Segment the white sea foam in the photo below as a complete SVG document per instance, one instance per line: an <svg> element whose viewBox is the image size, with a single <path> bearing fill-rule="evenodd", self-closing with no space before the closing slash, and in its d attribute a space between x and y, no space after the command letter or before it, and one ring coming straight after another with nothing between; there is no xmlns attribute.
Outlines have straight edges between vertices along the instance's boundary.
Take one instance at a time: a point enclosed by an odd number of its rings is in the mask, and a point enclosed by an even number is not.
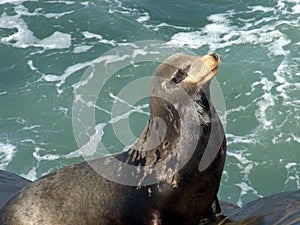
<svg viewBox="0 0 300 225"><path fill-rule="evenodd" d="M243 196L249 193L250 192L256 196L259 197L264 197L260 195L259 195L257 191L258 190L256 190L251 186L252 185L245 182L239 182L241 183L237 183L236 186L238 186L241 190L240 196L238 202L237 200L237 205L240 207L242 207L244 203L242 200L242 196Z"/></svg>
<svg viewBox="0 0 300 225"><path fill-rule="evenodd" d="M76 46L73 51L73 53L77 53L75 54L86 52L92 48L94 47L90 45L82 45L80 46Z"/></svg>
<svg viewBox="0 0 300 225"><path fill-rule="evenodd" d="M245 149L241 150L233 150L227 151L227 157L229 158L233 157L237 162L235 164L238 169L241 176L241 182L234 184L237 186L241 189L238 200L236 204L241 207L244 205L243 199L242 199L244 195L248 195L249 194L254 195L258 197L262 197L252 186L249 180L249 174L251 174L251 170L256 166L259 164L251 159L250 160L251 154ZM228 146L232 146L230 145L234 143L245 144L253 144L258 142L255 138L256 134L251 134L244 136L238 136L230 134L227 134L228 140ZM230 175L227 176L230 177ZM229 182L228 179L227 182Z"/></svg>
<svg viewBox="0 0 300 225"><path fill-rule="evenodd" d="M283 103L283 104L287 104L289 99L290 99L288 92L291 88L291 87L296 85L295 83L291 83L287 81L287 76L290 74L296 74L291 70L293 70L292 66L289 65L289 61L285 59L284 59L276 69L276 70L273 74L273 75L276 79L275 82L277 82L279 84L276 88L276 89L278 96L282 96L281 97L286 100ZM295 89L297 88L296 86Z"/></svg>
<svg viewBox="0 0 300 225"><path fill-rule="evenodd" d="M50 13L42 12L43 9L42 8L38 8L33 12L29 12L28 8L27 8L23 5L19 5L15 7L15 11L18 16L42 16L48 18L55 18L57 19L66 15L74 13L74 11L68 11L61 13Z"/></svg>
<svg viewBox="0 0 300 225"><path fill-rule="evenodd" d="M150 16L146 11L143 15L136 19L137 22L142 23L143 23L150 20Z"/></svg>
<svg viewBox="0 0 300 225"><path fill-rule="evenodd" d="M24 15L31 16L36 16L41 14L36 11L33 13L29 13L27 7L26 9L23 5L19 5L15 7L16 15L10 16L5 12L3 12L0 18L0 28L9 29L13 30L16 29L17 31L7 37L3 37L0 39L3 44L10 45L19 48L36 47L40 47L44 49L44 50L49 49L58 49L69 48L71 45L71 35L57 31L50 35L50 36L40 40L36 37L32 31L28 28L27 23L20 17ZM60 15L52 15L56 17ZM44 13L40 15L45 15Z"/></svg>
<svg viewBox="0 0 300 225"><path fill-rule="evenodd" d="M20 174L20 176L32 181L34 181L38 179L37 173L36 169L38 168L34 167L26 174Z"/></svg>
<svg viewBox="0 0 300 225"><path fill-rule="evenodd" d="M33 61L32 60L28 60L27 65L28 63L28 65L32 71L36 71L38 69L33 65Z"/></svg>
<svg viewBox="0 0 300 225"><path fill-rule="evenodd" d="M240 105L240 106L230 109L228 109L226 110L226 114L227 116L231 114L231 113L238 112L246 111L251 105L250 103L249 105L245 106Z"/></svg>
<svg viewBox="0 0 300 225"><path fill-rule="evenodd" d="M104 123L99 123L101 124L96 125L95 129L95 133L94 134L90 136L90 140L84 145L80 148L81 154L85 157L89 158L95 156L97 153L97 148L102 139L102 137L104 133L104 127L108 124ZM104 150L103 148L103 152L105 152Z"/></svg>
<svg viewBox="0 0 300 225"><path fill-rule="evenodd" d="M32 168L30 172L27 174L20 175L30 180L35 180L38 178L37 175L37 171L36 171L40 164L44 161L48 162L50 161L54 161L60 159L72 159L80 157L82 157L82 153L80 149L78 149L69 153L65 154L59 154L49 153L41 154L41 152L46 152L45 150L39 147L35 147L35 151L33 153L34 158L37 160L37 166ZM45 175L51 172L55 168L51 168L46 172L44 172L41 176Z"/></svg>
<svg viewBox="0 0 300 225"><path fill-rule="evenodd" d="M300 144L300 137L295 135L295 134L292 133L291 135L293 140L294 141Z"/></svg>
<svg viewBox="0 0 300 225"><path fill-rule="evenodd" d="M81 33L85 36L84 37L89 39L92 38L96 38L100 40L104 38L101 36L102 35L92 33L87 31L85 31Z"/></svg>
<svg viewBox="0 0 300 225"><path fill-rule="evenodd" d="M298 4L300 3L300 0L282 0L285 2L291 3Z"/></svg>
<svg viewBox="0 0 300 225"><path fill-rule="evenodd" d="M43 160L47 161L51 161L56 160L60 158L60 155L58 154L48 154L42 155L39 153L45 151L45 150L41 148L36 146L35 148L35 152L34 150L33 155L38 162L39 160L39 162Z"/></svg>
<svg viewBox="0 0 300 225"><path fill-rule="evenodd" d="M21 129L22 130L34 130L36 128L42 127L39 125L33 125L31 126L26 126Z"/></svg>
<svg viewBox="0 0 300 225"><path fill-rule="evenodd" d="M298 162L290 162L286 163L285 167L287 171L287 180L286 178L285 184L288 185L288 183L292 183L296 184L297 189L299 189L300 187L300 171L299 173L300 163Z"/></svg>
<svg viewBox="0 0 300 225"><path fill-rule="evenodd" d="M191 27L185 27L176 25L172 25L164 22L165 23L160 23L156 25L146 24L144 24L144 28L145 27L149 29L151 29L155 31L159 31L161 29L166 27L173 28L179 30L191 30Z"/></svg>
<svg viewBox="0 0 300 225"><path fill-rule="evenodd" d="M278 31L269 30L271 27L265 26L260 29L255 29L249 30L225 24L208 24L201 29L201 31L189 32L190 33L182 32L178 33L174 35L169 43L170 44L182 46L188 46L192 48L199 48L203 46L209 46L211 52L217 50L215 49L220 49L235 45L246 44L271 44L270 50L272 50L271 53L278 55L287 53L281 48L286 45L291 41L286 39L284 34ZM272 44L275 40L278 46Z"/></svg>
<svg viewBox="0 0 300 225"><path fill-rule="evenodd" d="M230 26L224 26L224 24L212 23L213 24L209 24L204 27L202 31L203 32L207 34L213 34L215 37L215 35L219 37L222 34L226 34L232 31Z"/></svg>
<svg viewBox="0 0 300 225"><path fill-rule="evenodd" d="M285 167L288 171L291 167L293 167L297 165L297 163L292 162L294 163L287 163Z"/></svg>
<svg viewBox="0 0 300 225"><path fill-rule="evenodd" d="M117 42L113 40L107 40L102 37L103 36L99 34L95 34L87 31L85 31L81 33L83 34L85 38L89 39L94 38L98 39L99 44L100 43L107 44L114 46L116 46Z"/></svg>
<svg viewBox="0 0 300 225"><path fill-rule="evenodd" d="M117 13L125 16L129 16L134 17L143 15L144 12L140 12L138 9L134 8L132 8L124 6L123 2L118 0L113 1L107 0L104 1L110 4L109 12L108 10L108 12L112 14Z"/></svg>
<svg viewBox="0 0 300 225"><path fill-rule="evenodd" d="M281 11L285 14L290 13L297 14L299 13L299 9L300 1L298 0L278 0L278 6ZM293 4L295 5L291 7L292 12L291 10L290 12L290 8L286 6L289 5Z"/></svg>
<svg viewBox="0 0 300 225"><path fill-rule="evenodd" d="M24 143L29 143L33 145L36 144L35 140L31 139L26 139L19 141L23 144Z"/></svg>
<svg viewBox="0 0 300 225"><path fill-rule="evenodd" d="M296 5L292 7L293 12L299 14L300 14L300 5Z"/></svg>
<svg viewBox="0 0 300 225"><path fill-rule="evenodd" d="M0 19L0 28L11 29L17 29L17 32L7 37L3 37L0 39L2 43L16 47L21 48L25 48L30 46L38 41L38 40L34 35L32 31L28 29L27 25L23 19L19 18L18 14L14 16L8 16L5 11L1 16Z"/></svg>
<svg viewBox="0 0 300 225"><path fill-rule="evenodd" d="M32 44L32 46L36 47L40 47L44 49L44 50L55 49L65 49L70 48L72 44L71 41L71 35L69 34L64 33L56 31L48 37L45 38L36 42L37 43Z"/></svg>
<svg viewBox="0 0 300 225"><path fill-rule="evenodd" d="M228 11L228 13L222 14L217 14L209 15L207 18L208 21L215 23L228 23L226 24L230 23L230 20L229 18L232 14L233 16L233 11Z"/></svg>
<svg viewBox="0 0 300 225"><path fill-rule="evenodd" d="M56 1L47 1L47 3L60 3L68 5L71 5L77 3L74 1L70 1L58 0Z"/></svg>
<svg viewBox="0 0 300 225"><path fill-rule="evenodd" d="M57 19L66 15L68 15L74 13L74 11L67 11L69 12L57 13L48 13L36 14L38 15L45 16L43 17L50 18L55 18Z"/></svg>
<svg viewBox="0 0 300 225"><path fill-rule="evenodd" d="M154 31L157 31L163 28L167 27L176 29L181 30L191 30L191 27L189 27L174 25L163 22L164 23L155 24L155 25L149 23L150 19L151 19L149 13L139 9L140 8L131 8L126 6L125 7L123 2L118 0L114 1L105 0L106 2L110 4L109 13L113 14L117 13L126 16L133 18L137 18L135 20L139 23L140 23L145 27Z"/></svg>
<svg viewBox="0 0 300 225"><path fill-rule="evenodd" d="M80 70L96 64L101 62L105 62L107 64L119 61L122 61L129 56L125 55L123 56L115 55L109 55L107 56L101 56L95 59L88 62L83 63L79 63L68 67L64 72L62 75L42 74L42 79L49 82L59 82L55 85L58 87L57 91L59 92L57 93L62 93L62 90L60 88L65 82L67 78L73 74L74 73ZM74 84L73 87L77 86L78 85Z"/></svg>
<svg viewBox="0 0 300 225"><path fill-rule="evenodd" d="M252 165L253 163L252 161L247 158L247 154L249 154L244 150L240 150L236 151L233 151L235 152L231 151L227 152L227 155L231 157L233 157L243 166L239 166L240 168L244 168L245 165Z"/></svg>
<svg viewBox="0 0 300 225"><path fill-rule="evenodd" d="M5 144L0 142L0 168L1 170L5 170L5 169L12 160L14 157L17 151L16 146L13 145L9 143Z"/></svg>
<svg viewBox="0 0 300 225"><path fill-rule="evenodd" d="M270 93L264 93L260 98L260 99L257 104L258 108L255 113L256 118L260 123L263 127L264 130L272 129L273 127L273 119L268 118L267 109L275 105L275 101L273 95Z"/></svg>
<svg viewBox="0 0 300 225"><path fill-rule="evenodd" d="M0 0L0 5L3 4L7 4L5 3L16 5L22 4L24 2L36 2L39 0Z"/></svg>
<svg viewBox="0 0 300 225"><path fill-rule="evenodd" d="M286 37L283 34L282 36L272 42L269 47L269 50L271 54L276 56L281 55L285 56L286 55L291 51L287 50L284 50L283 47L286 46L291 43L291 40Z"/></svg>
<svg viewBox="0 0 300 225"><path fill-rule="evenodd" d="M291 40L284 34L277 29L277 26L288 23L296 25L297 21L278 21L278 16L273 15L259 19L253 18L247 20L238 18L238 20L244 23L240 25L231 25L235 22L231 20L239 15L237 12L230 10L226 12L218 14L214 14L207 17L209 23L202 27L198 31L188 32L179 32L171 37L170 44L182 46L188 46L192 48L200 48L207 45L212 52L218 49L226 48L231 46L245 44L258 45L256 44L267 46L269 47L269 54L274 55L284 55L288 54L288 51L284 50L284 47L291 43ZM276 10L273 7L268 8L260 6L249 7L250 11L245 13L250 13L256 11L268 12Z"/></svg>
<svg viewBox="0 0 300 225"><path fill-rule="evenodd" d="M256 11L265 12L271 12L275 11L275 8L271 7L264 7L259 5L257 6L250 6L247 8L251 9L251 12L258 12Z"/></svg>
<svg viewBox="0 0 300 225"><path fill-rule="evenodd" d="M68 117L68 113L69 109L65 107L61 107L61 105L57 110L61 112L62 112L65 117Z"/></svg>
<svg viewBox="0 0 300 225"><path fill-rule="evenodd" d="M243 144L254 144L260 142L256 139L256 135L257 134L253 133L247 135L239 136L241 135L236 135L228 133L229 134L226 134L228 140L228 144L238 143Z"/></svg>
<svg viewBox="0 0 300 225"><path fill-rule="evenodd" d="M94 3L87 1L85 2L80 2L81 5L85 6L89 6L89 5Z"/></svg>
<svg viewBox="0 0 300 225"><path fill-rule="evenodd" d="M39 41L35 44L35 46L40 47L42 47L46 49L62 49L71 47L71 35L69 34L64 33L56 31L51 35L50 36Z"/></svg>

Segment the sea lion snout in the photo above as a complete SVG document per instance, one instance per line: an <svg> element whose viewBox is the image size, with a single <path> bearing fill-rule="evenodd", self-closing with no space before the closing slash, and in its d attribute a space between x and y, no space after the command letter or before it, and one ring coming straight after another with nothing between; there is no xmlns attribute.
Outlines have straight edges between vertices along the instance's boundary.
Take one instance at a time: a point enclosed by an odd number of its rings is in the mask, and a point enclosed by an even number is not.
<svg viewBox="0 0 300 225"><path fill-rule="evenodd" d="M196 59L193 63L192 68L189 73L189 79L186 80L190 83L193 83L199 85L203 85L208 84L211 79L216 75L218 68L219 65L221 61L219 55L215 53L211 53L200 57L196 57Z"/></svg>
<svg viewBox="0 0 300 225"><path fill-rule="evenodd" d="M209 53L211 54L204 55L201 59L204 63L204 64L207 68L209 70L213 72L215 74L213 74L214 76L217 72L216 68L217 69L220 63L221 62L220 57L218 54L214 53Z"/></svg>

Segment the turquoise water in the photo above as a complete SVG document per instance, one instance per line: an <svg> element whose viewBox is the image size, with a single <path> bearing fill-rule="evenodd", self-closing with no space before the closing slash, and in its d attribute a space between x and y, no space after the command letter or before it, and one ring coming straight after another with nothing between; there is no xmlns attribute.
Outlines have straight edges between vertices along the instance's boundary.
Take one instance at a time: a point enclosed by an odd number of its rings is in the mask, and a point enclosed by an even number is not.
<svg viewBox="0 0 300 225"><path fill-rule="evenodd" d="M215 81L221 89L221 94L213 89L221 103L216 102L226 113L222 115L226 130L228 145L228 154L219 194L221 199L240 205L244 204L261 196L300 188L300 54L300 0L237 1L233 0L193 1L77 1L51 0L47 1L29 0L0 0L0 168L33 180L51 171L73 163L85 160L82 156L83 147L77 145L73 130L72 117L74 94L88 66L98 62L118 68L125 59L116 53L115 49L132 49L132 42L154 40L167 47L169 53L172 48L183 47L194 54L203 55L209 52L217 52L221 57L222 62ZM150 61L138 63L131 62L114 73L103 87L96 102L97 106L95 114L98 132L89 136L101 139L107 150L103 155L123 150L134 142L146 123L148 115L147 98L140 99L133 105L118 95L122 88L140 78L149 76L158 64L157 55L154 50L150 51L137 44L135 53ZM132 132L118 128L127 122ZM120 105L116 112L111 113L115 104ZM128 133L133 134L127 138L120 138Z"/></svg>

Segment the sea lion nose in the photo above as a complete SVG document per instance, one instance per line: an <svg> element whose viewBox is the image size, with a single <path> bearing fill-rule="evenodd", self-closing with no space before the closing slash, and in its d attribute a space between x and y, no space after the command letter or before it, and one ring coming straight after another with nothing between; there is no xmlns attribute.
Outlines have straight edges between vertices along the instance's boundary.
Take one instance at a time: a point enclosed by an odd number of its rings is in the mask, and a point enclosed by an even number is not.
<svg viewBox="0 0 300 225"><path fill-rule="evenodd" d="M219 56L215 53L211 53L210 55L216 60L214 61L218 61L219 60Z"/></svg>

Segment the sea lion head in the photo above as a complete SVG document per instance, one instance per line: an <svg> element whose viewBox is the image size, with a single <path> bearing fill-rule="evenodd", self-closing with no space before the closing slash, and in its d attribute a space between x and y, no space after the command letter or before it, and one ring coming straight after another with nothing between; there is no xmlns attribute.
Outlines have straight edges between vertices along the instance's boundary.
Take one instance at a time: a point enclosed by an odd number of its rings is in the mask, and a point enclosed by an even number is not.
<svg viewBox="0 0 300 225"><path fill-rule="evenodd" d="M165 82L161 82L161 85L152 85L152 88L160 88L166 91L171 88L167 81L174 85L180 85L192 96L199 88L203 88L204 86L208 86L211 80L216 74L218 70L219 65L221 61L219 56L215 53L208 54L203 56L195 56L187 55L180 53L178 53L171 56L164 61L155 71L153 75L155 77L160 77L166 80Z"/></svg>
<svg viewBox="0 0 300 225"><path fill-rule="evenodd" d="M161 114L162 110L161 110L168 101L175 105L180 104L184 104L187 100L183 97L188 97L192 99L200 92L203 92L209 99L209 86L210 82L217 72L221 61L219 56L215 53L208 54L203 56L194 56L178 53L169 57L161 64L158 67L154 72L150 85L150 114L152 115Z"/></svg>
<svg viewBox="0 0 300 225"><path fill-rule="evenodd" d="M147 165L158 162L161 159L168 156L170 152L178 158L174 162L174 167L180 167L181 161L183 164L190 158L202 132L200 127L203 123L204 117L208 117L209 112L202 116L199 116L199 102L196 102L202 97L198 95L208 90L209 84L212 78L216 75L220 61L220 57L214 53L199 57L178 53L169 57L161 64L157 68L154 72L150 84L149 96L150 108L150 116L148 124L139 139L137 148L148 151ZM173 168L172 171L177 170Z"/></svg>

